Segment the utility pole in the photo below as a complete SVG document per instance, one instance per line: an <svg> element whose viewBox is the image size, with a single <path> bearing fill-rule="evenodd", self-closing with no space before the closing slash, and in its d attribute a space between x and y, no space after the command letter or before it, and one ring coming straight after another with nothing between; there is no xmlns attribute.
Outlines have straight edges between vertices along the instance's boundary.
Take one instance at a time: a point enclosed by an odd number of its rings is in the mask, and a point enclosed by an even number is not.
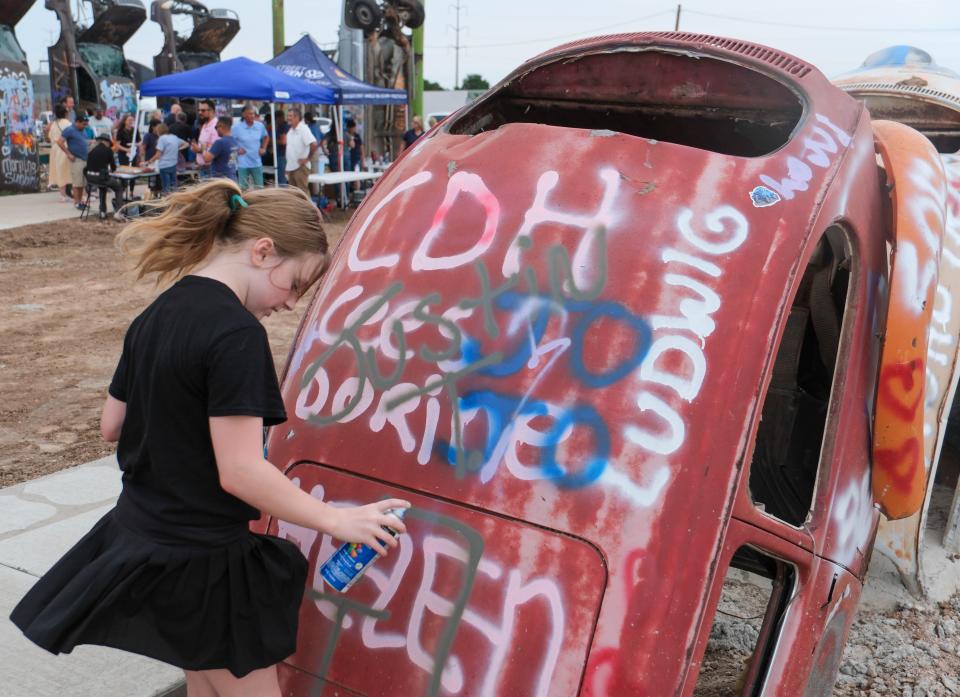
<svg viewBox="0 0 960 697"><path fill-rule="evenodd" d="M678 3L676 10L674 31L679 31L679 27L682 5Z"/></svg>
<svg viewBox="0 0 960 697"><path fill-rule="evenodd" d="M284 5L283 0L272 0L273 39L273 53L275 57L285 50L284 19Z"/></svg>
<svg viewBox="0 0 960 697"><path fill-rule="evenodd" d="M412 48L414 56L414 78L412 94L412 115L423 115L424 68L424 40L425 22L413 30L413 35ZM425 11L426 0L421 0L421 3Z"/></svg>
<svg viewBox="0 0 960 697"><path fill-rule="evenodd" d="M455 9L456 24L452 27L455 32L455 82L453 89L459 89L460 82L459 79L459 65L460 35L461 30L460 21L460 12L462 8L459 0L447 9Z"/></svg>

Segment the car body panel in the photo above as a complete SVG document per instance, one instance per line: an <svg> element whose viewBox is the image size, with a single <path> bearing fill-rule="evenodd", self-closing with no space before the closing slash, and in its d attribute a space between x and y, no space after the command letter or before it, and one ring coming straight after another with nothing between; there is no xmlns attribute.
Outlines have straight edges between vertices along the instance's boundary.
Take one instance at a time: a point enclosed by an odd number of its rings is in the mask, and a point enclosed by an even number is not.
<svg viewBox="0 0 960 697"><path fill-rule="evenodd" d="M325 278L303 317L282 383L289 421L269 430L269 459L291 476L304 461L323 463L338 474L311 473L323 488L349 474L364 480L367 501L404 491L420 510L441 510L454 520L521 521L544 531L543 541L569 536L596 550L607 571L582 688L565 657L538 683L560 690L514 689L508 672L464 684L461 694L692 694L725 567L738 547L753 546L797 569L797 598L778 624L777 649L753 679L764 680L768 694L792 694L833 680L879 518L871 496L869 447L880 344L885 320L888 229L870 122L865 110L804 62L768 48L710 36L655 33L604 37L563 46L528 62L484 96L409 147L373 188L348 225ZM789 308L816 242L831 225L845 228L855 263L834 383L813 509L801 527L779 521L751 503L747 475L764 395ZM612 75L649 80L649 91L679 99L684 110L709 109L709 88L725 64L756 72L788 88L802 107L784 142L749 157L601 129L514 122L469 134L458 132L470 119L489 114L499 96L536 85L539 99L553 99L558 89L590 94L591 58L645 54L666 68L657 76L624 69ZM596 562L572 549L552 567L533 567L558 587ZM393 661L399 681L413 680L400 644L390 659L355 645L356 663ZM585 617L596 610L593 571L588 573L583 602L564 600L563 613ZM448 660L410 694L432 694L457 664ZM470 602L493 607L508 587L475 591ZM284 677L286 687L305 685L299 653ZM489 527L495 548L517 522ZM387 609L405 617L409 604L397 600ZM419 521L413 538L430 534L428 521ZM687 75L680 68L684 55L697 58ZM522 653L525 643L513 639L507 653ZM362 692L392 695L386 684ZM307 635L323 631L307 616Z"/></svg>
<svg viewBox="0 0 960 697"><path fill-rule="evenodd" d="M324 584L318 567L337 550L329 536L273 520L267 531L296 541L309 561L314 594L301 610L298 652L286 662L297 669L364 694L374 694L387 683L394 694L422 694L428 690L460 693L466 684L489 694L496 685L512 684L520 694L575 695L582 675L606 581L606 569L597 550L583 541L501 516L496 516L401 489L386 489L381 483L312 463L297 463L286 473L304 490L335 505L355 504L385 495L407 497L415 506L406 516L407 534L401 536L399 549L364 574L349 594L339 594ZM522 642L523 652L507 649Z"/></svg>
<svg viewBox="0 0 960 697"><path fill-rule="evenodd" d="M947 425L960 374L957 368L959 346L955 338L960 334L960 302L955 302L960 276L957 272L960 256L960 156L955 152L960 146L960 75L935 63L930 55L919 49L907 46L893 46L871 55L860 68L835 79L834 84L866 104L875 118L899 121L930 137L939 150L947 181L947 217L933 313L933 325L926 363L926 379L924 405L924 468L928 484L922 509L901 520L880 520L876 548L895 565L908 589L917 596L923 595L927 586L922 560L923 532L927 526L927 514ZM952 552L960 551L960 492L958 488L945 528L943 545Z"/></svg>
<svg viewBox="0 0 960 697"><path fill-rule="evenodd" d="M946 183L940 158L930 142L917 131L896 122L874 120L873 125L879 154L884 164L891 193L893 224L893 252L885 341L882 354L878 388L874 438L873 496L884 513L891 519L904 518L919 511L923 503L927 483L924 462L924 384L926 380L926 361L944 231Z"/></svg>

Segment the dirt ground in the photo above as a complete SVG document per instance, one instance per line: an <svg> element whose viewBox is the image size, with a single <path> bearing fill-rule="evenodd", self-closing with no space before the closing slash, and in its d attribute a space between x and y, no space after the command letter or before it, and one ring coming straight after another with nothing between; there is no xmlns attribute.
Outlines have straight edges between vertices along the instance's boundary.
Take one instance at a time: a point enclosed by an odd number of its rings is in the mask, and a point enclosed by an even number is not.
<svg viewBox="0 0 960 697"><path fill-rule="evenodd" d="M5 487L110 454L114 448L99 438L99 414L128 324L160 291L151 281L137 281L130 260L114 247L114 238L123 225L113 221L81 221L73 219L0 231L0 426L0 487ZM279 374L306 302L302 301L295 311L272 316L265 321ZM331 244L338 239L349 215L335 211L333 221L325 225Z"/></svg>

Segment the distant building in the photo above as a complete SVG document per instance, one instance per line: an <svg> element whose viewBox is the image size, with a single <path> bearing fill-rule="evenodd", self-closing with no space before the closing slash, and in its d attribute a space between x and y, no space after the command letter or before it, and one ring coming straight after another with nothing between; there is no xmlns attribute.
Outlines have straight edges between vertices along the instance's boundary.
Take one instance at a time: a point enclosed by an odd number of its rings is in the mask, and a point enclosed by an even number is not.
<svg viewBox="0 0 960 697"><path fill-rule="evenodd" d="M31 80L33 85L34 101L34 118L39 118L40 114L45 111L52 111L52 104L49 77L49 73L32 73Z"/></svg>
<svg viewBox="0 0 960 697"><path fill-rule="evenodd" d="M449 114L472 102L484 92L483 90L424 90L423 103L424 117L438 113Z"/></svg>

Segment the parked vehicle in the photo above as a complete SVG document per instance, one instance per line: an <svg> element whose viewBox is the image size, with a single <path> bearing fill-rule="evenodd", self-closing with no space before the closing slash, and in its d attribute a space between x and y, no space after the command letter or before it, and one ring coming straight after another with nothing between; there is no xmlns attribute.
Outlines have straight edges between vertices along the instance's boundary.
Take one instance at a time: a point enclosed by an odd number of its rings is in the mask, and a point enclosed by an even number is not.
<svg viewBox="0 0 960 697"><path fill-rule="evenodd" d="M438 124L448 117L451 114L448 112L431 112L426 115L426 120L424 125L429 128L429 124L431 123L431 119L435 119L437 124Z"/></svg>
<svg viewBox="0 0 960 697"><path fill-rule="evenodd" d="M267 435L269 459L304 490L336 505L400 496L413 502L399 548L343 595L325 586L316 571L339 544L327 536L267 517L256 527L295 541L309 560L313 589L302 607L298 651L280 666L284 694L303 696L340 690L368 695L694 695L725 579L734 569L766 588L759 638L746 662L731 669L729 693L819 697L830 694L862 587L880 515L909 517L923 502L924 369L944 220L944 171L927 138L901 123L872 123L864 106L835 87L810 64L774 49L714 36L659 32L595 38L564 45L531 60L403 153L370 192L344 231L328 273L306 310L281 383L289 420Z"/></svg>
<svg viewBox="0 0 960 697"><path fill-rule="evenodd" d="M881 521L876 548L894 564L908 589L917 596L924 594L930 585L923 568L923 549L928 520L927 514L937 477L942 443L960 434L960 422L948 425L943 422L954 403L954 419L960 415L956 407L958 337L960 333L960 297L960 277L954 272L960 261L960 74L937 64L928 53L919 48L901 45L886 48L869 56L859 68L835 79L834 84L864 103L874 119L887 119L905 124L923 133L940 153L947 180L947 218L934 311L933 337L926 360L925 431L924 462L928 483L923 505L914 515L895 521ZM939 481L956 489L943 531L943 545L950 554L960 553L960 492L948 471Z"/></svg>

